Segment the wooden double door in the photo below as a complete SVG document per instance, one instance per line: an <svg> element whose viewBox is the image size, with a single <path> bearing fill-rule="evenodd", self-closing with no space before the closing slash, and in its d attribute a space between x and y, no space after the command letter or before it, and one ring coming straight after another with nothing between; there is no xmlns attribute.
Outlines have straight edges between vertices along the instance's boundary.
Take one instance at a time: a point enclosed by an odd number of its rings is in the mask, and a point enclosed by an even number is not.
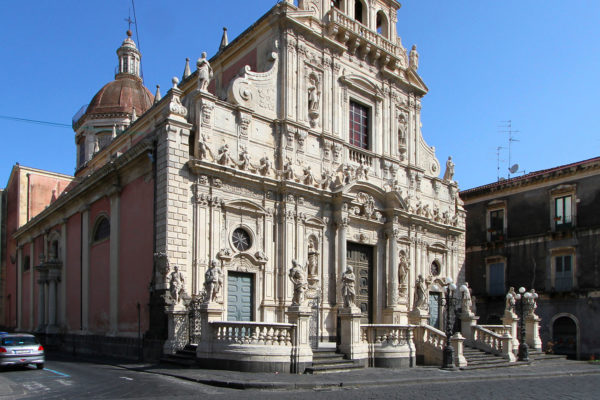
<svg viewBox="0 0 600 400"><path fill-rule="evenodd" d="M362 314L361 323L373 323L373 309L374 305L373 298L374 274L373 251L373 247L349 242L347 244L347 265L352 266L356 277L356 295L355 302L356 306L360 308Z"/></svg>

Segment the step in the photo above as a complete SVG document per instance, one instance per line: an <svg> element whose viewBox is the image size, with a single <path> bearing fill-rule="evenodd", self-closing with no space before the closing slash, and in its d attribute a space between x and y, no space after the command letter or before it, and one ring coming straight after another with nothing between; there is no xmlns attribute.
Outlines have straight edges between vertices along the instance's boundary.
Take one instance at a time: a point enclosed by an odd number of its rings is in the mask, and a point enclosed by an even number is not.
<svg viewBox="0 0 600 400"><path fill-rule="evenodd" d="M323 367L328 366L335 367L350 366L354 365L353 361L347 360L332 360L334 361L318 362L313 362L312 366L315 367Z"/></svg>
<svg viewBox="0 0 600 400"><path fill-rule="evenodd" d="M508 362L504 362L506 363L491 365L469 365L466 367L462 367L459 369L464 370L486 369L504 368L511 367L515 367L530 364L527 362L514 362L510 363Z"/></svg>
<svg viewBox="0 0 600 400"><path fill-rule="evenodd" d="M333 373L346 372L365 368L360 365L351 363L351 365L347 365L343 367L329 366L316 366L308 367L304 370L306 374L318 374Z"/></svg>
<svg viewBox="0 0 600 400"><path fill-rule="evenodd" d="M168 356L160 358L160 363L164 363L169 364L176 365L184 367L191 367L197 364L195 359L185 358L180 358L176 357L173 355L168 355Z"/></svg>

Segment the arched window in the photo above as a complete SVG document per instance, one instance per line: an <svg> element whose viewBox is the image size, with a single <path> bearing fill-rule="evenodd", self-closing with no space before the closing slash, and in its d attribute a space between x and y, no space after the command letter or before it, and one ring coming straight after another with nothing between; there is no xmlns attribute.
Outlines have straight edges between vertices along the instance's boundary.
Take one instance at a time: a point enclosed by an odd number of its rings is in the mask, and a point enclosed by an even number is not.
<svg viewBox="0 0 600 400"><path fill-rule="evenodd" d="M110 234L110 223L107 217L102 216L96 223L95 228L93 235L93 242L97 242L109 238Z"/></svg>
<svg viewBox="0 0 600 400"><path fill-rule="evenodd" d="M376 25L377 33L381 35L386 38L389 38L388 30L388 26L387 19L383 11L380 10L377 14L376 19Z"/></svg>
<svg viewBox="0 0 600 400"><path fill-rule="evenodd" d="M355 20L359 22L364 24L363 12L364 8L363 4L360 0L356 0L355 3L354 12L354 16Z"/></svg>

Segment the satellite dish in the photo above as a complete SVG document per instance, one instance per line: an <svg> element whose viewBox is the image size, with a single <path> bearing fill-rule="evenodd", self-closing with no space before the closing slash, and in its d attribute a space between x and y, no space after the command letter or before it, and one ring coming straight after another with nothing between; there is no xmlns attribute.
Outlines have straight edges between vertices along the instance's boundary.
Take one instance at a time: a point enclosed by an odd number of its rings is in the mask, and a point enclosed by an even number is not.
<svg viewBox="0 0 600 400"><path fill-rule="evenodd" d="M514 173L518 171L519 167L519 165L517 164L515 164L509 168L509 172L514 174Z"/></svg>

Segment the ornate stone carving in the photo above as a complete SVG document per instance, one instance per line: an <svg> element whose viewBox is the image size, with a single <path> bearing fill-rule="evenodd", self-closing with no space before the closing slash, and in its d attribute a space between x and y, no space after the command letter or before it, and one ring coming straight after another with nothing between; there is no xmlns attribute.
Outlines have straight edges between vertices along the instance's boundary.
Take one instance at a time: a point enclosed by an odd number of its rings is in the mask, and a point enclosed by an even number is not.
<svg viewBox="0 0 600 400"><path fill-rule="evenodd" d="M272 168L272 163L268 156L265 155L265 156L260 159L259 164L258 170L261 175L266 176L270 175Z"/></svg>
<svg viewBox="0 0 600 400"><path fill-rule="evenodd" d="M398 302L402 302L407 300L408 296L408 278L410 267L406 256L402 251L399 256L398 273Z"/></svg>
<svg viewBox="0 0 600 400"><path fill-rule="evenodd" d="M229 152L229 148L228 144L225 144L219 148L217 158L217 163L221 165L227 165L231 162L231 157Z"/></svg>
<svg viewBox="0 0 600 400"><path fill-rule="evenodd" d="M425 280L422 275L419 275L415 283L415 297L413 307L414 310L421 310L427 312L429 311L429 286L431 282L429 278Z"/></svg>
<svg viewBox="0 0 600 400"><path fill-rule="evenodd" d="M419 65L419 55L417 51L417 46L413 45L409 55L409 68L415 71L418 69Z"/></svg>
<svg viewBox="0 0 600 400"><path fill-rule="evenodd" d="M165 301L168 305L177 305L184 300L188 298L187 294L185 290L185 279L183 273L179 272L179 268L176 264L169 276L169 290L163 297Z"/></svg>
<svg viewBox="0 0 600 400"><path fill-rule="evenodd" d="M446 163L446 168L443 179L448 182L453 181L454 173L454 164L450 155Z"/></svg>
<svg viewBox="0 0 600 400"><path fill-rule="evenodd" d="M174 114L180 116L184 118L187 117L187 113L188 113L187 109L183 105L178 95L173 94L170 101L169 106L169 110L171 114Z"/></svg>
<svg viewBox="0 0 600 400"><path fill-rule="evenodd" d="M239 111L238 117L239 131L240 136L245 137L247 137L249 133L249 127L252 120L252 115L250 114L245 112Z"/></svg>
<svg viewBox="0 0 600 400"><path fill-rule="evenodd" d="M315 73L311 73L308 78L308 113L310 124L313 128L317 126L320 114L320 106L321 90L320 88L321 84L319 76Z"/></svg>

